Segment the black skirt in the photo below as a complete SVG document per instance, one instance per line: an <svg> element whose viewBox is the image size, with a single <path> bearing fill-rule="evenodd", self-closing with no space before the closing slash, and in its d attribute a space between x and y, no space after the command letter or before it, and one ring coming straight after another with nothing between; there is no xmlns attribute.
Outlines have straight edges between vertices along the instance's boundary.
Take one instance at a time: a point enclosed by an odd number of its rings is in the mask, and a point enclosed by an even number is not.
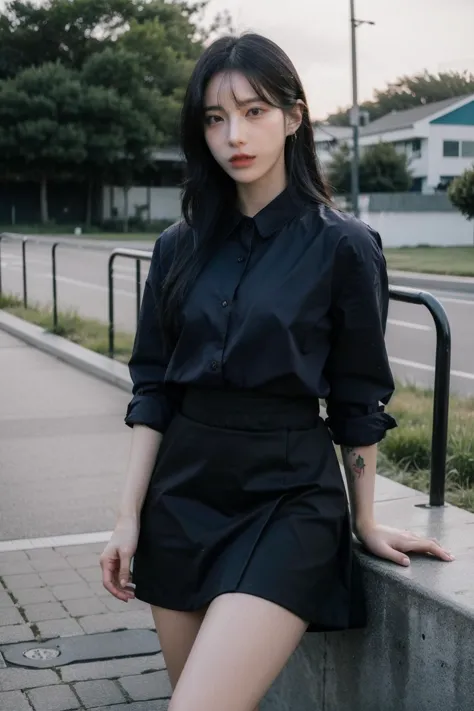
<svg viewBox="0 0 474 711"><path fill-rule="evenodd" d="M163 438L142 511L139 541L133 563L133 578L138 599L160 607L184 611L199 610L220 594L234 592L251 594L277 603L309 623L308 632L339 630L365 627L367 623L364 588L359 562L353 553L348 501L334 446L314 400L281 398L246 392L189 389Z"/></svg>

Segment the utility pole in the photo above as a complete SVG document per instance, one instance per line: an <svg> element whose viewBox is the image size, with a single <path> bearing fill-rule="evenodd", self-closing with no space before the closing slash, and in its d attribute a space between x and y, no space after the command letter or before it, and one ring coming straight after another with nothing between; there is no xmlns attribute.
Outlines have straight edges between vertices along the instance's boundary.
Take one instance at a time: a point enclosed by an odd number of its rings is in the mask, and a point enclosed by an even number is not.
<svg viewBox="0 0 474 711"><path fill-rule="evenodd" d="M359 25L364 24L374 25L375 23L371 21L357 20L355 17L355 0L350 0L351 49L352 79L352 106L350 122L353 130L353 142L351 172L351 181L352 209L355 216L359 218L359 164L360 160L359 141L360 115L358 101L358 82L357 61L356 30Z"/></svg>

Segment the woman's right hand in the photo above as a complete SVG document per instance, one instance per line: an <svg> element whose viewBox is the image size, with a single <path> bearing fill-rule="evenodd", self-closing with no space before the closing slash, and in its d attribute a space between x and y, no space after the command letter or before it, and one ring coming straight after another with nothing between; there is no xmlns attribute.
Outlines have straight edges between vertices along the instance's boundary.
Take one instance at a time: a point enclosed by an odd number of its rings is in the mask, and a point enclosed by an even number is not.
<svg viewBox="0 0 474 711"><path fill-rule="evenodd" d="M135 517L119 518L111 537L100 558L103 585L110 593L120 600L126 602L136 596L130 582L130 572L131 560L137 547L139 531L139 522Z"/></svg>

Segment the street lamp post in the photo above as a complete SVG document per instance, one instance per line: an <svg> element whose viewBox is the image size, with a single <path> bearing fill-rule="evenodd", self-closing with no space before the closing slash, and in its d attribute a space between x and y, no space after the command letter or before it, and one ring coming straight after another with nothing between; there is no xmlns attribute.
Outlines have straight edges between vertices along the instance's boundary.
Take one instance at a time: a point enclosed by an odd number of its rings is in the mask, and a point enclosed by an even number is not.
<svg viewBox="0 0 474 711"><path fill-rule="evenodd" d="M375 25L373 21L356 20L355 15L355 0L350 0L351 49L352 69L352 98L351 123L353 134L353 144L351 170L351 179L352 209L355 216L359 218L359 139L360 117L358 101L358 85L357 62L356 31L357 27L362 24L366 24Z"/></svg>

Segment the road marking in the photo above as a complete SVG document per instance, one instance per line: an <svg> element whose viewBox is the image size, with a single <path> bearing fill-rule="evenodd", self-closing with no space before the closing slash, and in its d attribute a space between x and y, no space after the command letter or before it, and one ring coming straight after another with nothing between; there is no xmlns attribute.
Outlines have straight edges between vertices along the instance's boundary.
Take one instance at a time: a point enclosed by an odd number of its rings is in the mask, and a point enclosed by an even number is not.
<svg viewBox="0 0 474 711"><path fill-rule="evenodd" d="M108 292L108 287L79 280L67 277L57 276L57 281L68 283L78 286L93 289L99 290L104 292ZM120 289L114 289L114 294L119 294L131 298L135 298L135 294L131 292ZM51 278L50 275L37 273L37 275L42 277Z"/></svg>
<svg viewBox="0 0 474 711"><path fill-rule="evenodd" d="M433 329L429 326L423 325L415 323L397 320L395 319L388 319L388 323L397 326L405 327L418 330L426 331L430 331Z"/></svg>
<svg viewBox="0 0 474 711"><path fill-rule="evenodd" d="M461 299L448 297L443 297L442 295L438 295L439 300L442 302L460 304L474 306L474 300Z"/></svg>
<svg viewBox="0 0 474 711"><path fill-rule="evenodd" d="M421 363L417 362L389 356L389 360L394 363L408 367L427 371L434 372L435 368L434 366ZM462 371L455 370L451 370L451 376L454 376L474 380L474 373L470 373Z"/></svg>
<svg viewBox="0 0 474 711"><path fill-rule="evenodd" d="M26 539L20 539L4 541L0 541L0 552L18 551L73 545L81 545L91 543L97 543L108 542L113 531L98 532L79 534L60 535L60 536Z"/></svg>
<svg viewBox="0 0 474 711"><path fill-rule="evenodd" d="M75 279L57 275L57 282L63 282L86 288L93 289L108 293L108 287ZM129 298L136 298L135 292L127 291L122 289L114 288L114 294L117 294L125 296ZM34 277L51 280L52 278L51 274L36 272L30 272L29 276ZM124 279L128 281L128 277L117 276L116 279ZM20 271L20 268L9 267L13 270Z"/></svg>

